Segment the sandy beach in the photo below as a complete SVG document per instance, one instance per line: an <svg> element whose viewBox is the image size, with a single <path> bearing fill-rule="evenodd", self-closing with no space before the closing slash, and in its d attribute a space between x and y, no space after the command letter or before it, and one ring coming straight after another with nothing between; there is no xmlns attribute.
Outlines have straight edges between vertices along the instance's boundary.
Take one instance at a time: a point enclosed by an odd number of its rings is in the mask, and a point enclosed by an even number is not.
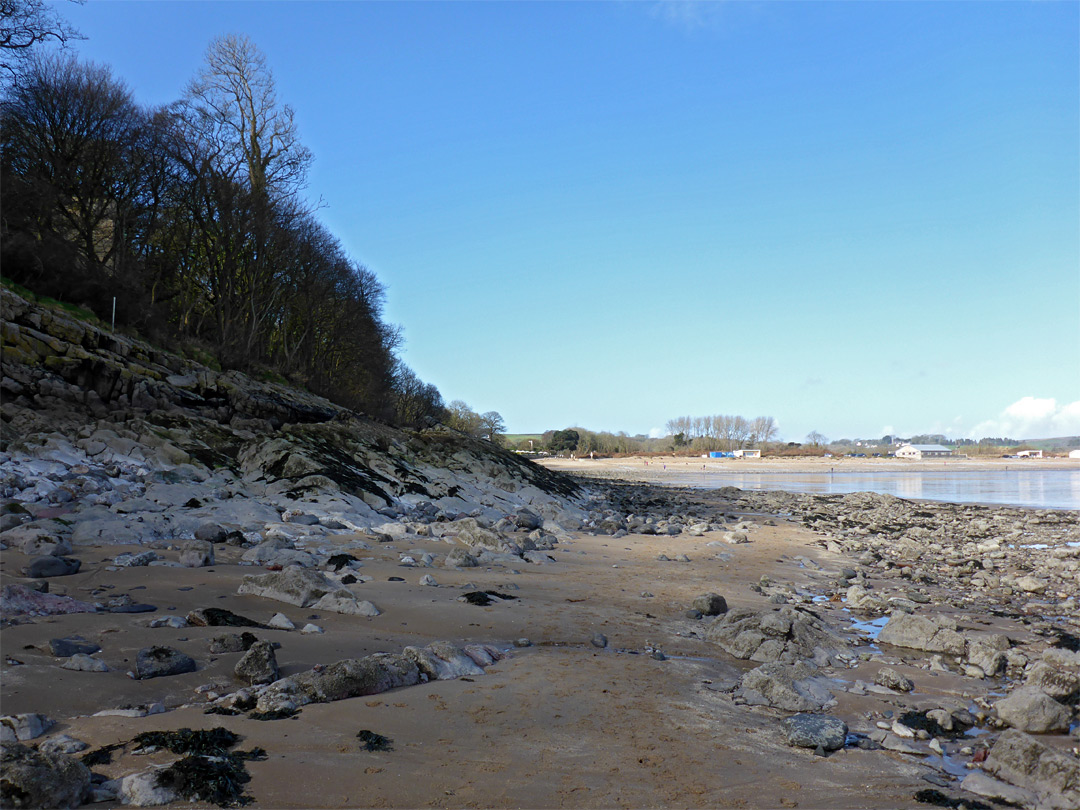
<svg viewBox="0 0 1080 810"><path fill-rule="evenodd" d="M1034 459L976 458L956 458L919 460L836 457L766 457L758 459L720 459L669 455L663 456L608 458L543 458L538 460L543 466L567 472L660 483L678 483L680 473L699 475L703 469L708 473L742 474L771 473L890 472L939 471L1068 470L1080 470L1080 459L1058 458Z"/></svg>

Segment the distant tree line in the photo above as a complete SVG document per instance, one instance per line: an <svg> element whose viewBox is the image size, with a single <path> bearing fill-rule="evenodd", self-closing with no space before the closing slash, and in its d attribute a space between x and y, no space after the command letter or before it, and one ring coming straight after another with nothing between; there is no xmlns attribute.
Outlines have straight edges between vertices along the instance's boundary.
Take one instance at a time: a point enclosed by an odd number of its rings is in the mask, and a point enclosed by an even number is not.
<svg viewBox="0 0 1080 810"><path fill-rule="evenodd" d="M497 411L489 411L482 414L476 412L462 400L454 400L446 406L443 419L446 425L476 438L485 439L501 444L502 437L505 432L505 424L502 416Z"/></svg>
<svg viewBox="0 0 1080 810"><path fill-rule="evenodd" d="M774 418L768 415L751 419L736 415L715 415L699 417L684 416L669 420L666 427L668 431L675 439L676 446L688 445L694 449L703 451L714 450L731 451L745 447L762 445L774 441L778 431Z"/></svg>
<svg viewBox="0 0 1080 810"><path fill-rule="evenodd" d="M394 355L401 343L401 331L383 320L384 287L372 272L348 256L302 196L313 155L300 141L292 109L278 100L272 73L259 49L244 36L223 36L212 41L203 66L177 102L155 108L141 107L108 67L81 61L68 52L30 55L3 47L3 68L11 75L0 95L0 188L2 211L0 259L4 276L40 294L84 306L107 320L115 297L116 319L157 342L211 353L223 367L272 372L376 418L419 426L445 415L439 390L420 379ZM0 7L35 10L54 38L73 36L39 1L0 0Z"/></svg>

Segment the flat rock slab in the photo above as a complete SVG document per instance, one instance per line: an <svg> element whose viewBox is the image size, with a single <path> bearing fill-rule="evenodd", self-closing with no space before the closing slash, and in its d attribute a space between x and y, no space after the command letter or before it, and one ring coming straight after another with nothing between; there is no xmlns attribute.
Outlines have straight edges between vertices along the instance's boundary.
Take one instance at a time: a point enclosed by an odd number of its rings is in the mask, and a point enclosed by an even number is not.
<svg viewBox="0 0 1080 810"><path fill-rule="evenodd" d="M878 642L918 650L956 655L963 655L966 647L965 638L957 631L955 621L945 616L925 616L903 613L894 613L878 636Z"/></svg>
<svg viewBox="0 0 1080 810"><path fill-rule="evenodd" d="M42 578L72 575L78 573L81 567L81 561L77 559L50 555L36 557L25 567L24 572L27 577L34 578Z"/></svg>
<svg viewBox="0 0 1080 810"><path fill-rule="evenodd" d="M95 605L68 597L38 592L21 584L9 584L0 589L0 613L6 616L15 615L40 616L98 612Z"/></svg>
<svg viewBox="0 0 1080 810"><path fill-rule="evenodd" d="M337 590L339 586L332 583L318 572L294 566L290 566L282 571L244 577L238 589L239 594L248 594L271 599L300 607L309 607L325 595Z"/></svg>
<svg viewBox="0 0 1080 810"><path fill-rule="evenodd" d="M100 651L101 647L93 642L89 642L79 636L54 639L49 640L49 647L53 656L60 658L64 658L79 654L90 655Z"/></svg>
<svg viewBox="0 0 1080 810"><path fill-rule="evenodd" d="M803 712L819 712L834 699L829 689L829 680L819 675L814 667L804 662L793 665L774 663L764 664L748 672L743 676L736 694L751 705L766 705L788 711Z"/></svg>
<svg viewBox="0 0 1080 810"><path fill-rule="evenodd" d="M998 778L1036 794L1039 800L1039 806L1059 810L1075 810L1080 807L1080 761L1063 753L1052 750L1029 735L1014 729L1008 729L995 741L983 766L983 770Z"/></svg>
<svg viewBox="0 0 1080 810"><path fill-rule="evenodd" d="M136 675L139 680L167 676L196 671L196 663L191 657L175 649L168 647L155 646L138 651L136 658Z"/></svg>

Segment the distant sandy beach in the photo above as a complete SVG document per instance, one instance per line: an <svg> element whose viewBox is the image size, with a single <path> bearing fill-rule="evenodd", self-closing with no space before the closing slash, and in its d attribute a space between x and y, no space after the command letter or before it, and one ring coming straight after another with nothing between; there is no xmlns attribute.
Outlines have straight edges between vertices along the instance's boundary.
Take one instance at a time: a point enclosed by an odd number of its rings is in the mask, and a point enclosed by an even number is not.
<svg viewBox="0 0 1080 810"><path fill-rule="evenodd" d="M642 457L634 456L619 458L546 458L538 460L544 467L570 473L595 475L658 483L679 484L681 475L693 473L698 481L702 473L746 474L765 473L774 474L791 473L939 471L1058 470L1080 470L1080 459L1059 458L1051 459L957 458L914 461L894 458L806 457L769 457L758 459L723 459L677 456Z"/></svg>

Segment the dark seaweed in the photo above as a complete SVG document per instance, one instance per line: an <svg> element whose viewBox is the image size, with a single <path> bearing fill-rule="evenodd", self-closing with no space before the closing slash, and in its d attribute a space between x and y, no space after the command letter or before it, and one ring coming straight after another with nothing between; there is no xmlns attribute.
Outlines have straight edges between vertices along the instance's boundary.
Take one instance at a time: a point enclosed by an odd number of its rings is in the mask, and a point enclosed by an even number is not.
<svg viewBox="0 0 1080 810"><path fill-rule="evenodd" d="M299 709L282 709L263 712L254 711L248 714L247 717L254 720L266 721L291 718L299 714Z"/></svg>
<svg viewBox="0 0 1080 810"><path fill-rule="evenodd" d="M253 802L252 797L244 795L243 786L251 780L240 756L232 755L210 757L197 755L184 757L162 772L159 777L161 784L176 790L179 796L195 801L209 802L221 807L239 807Z"/></svg>
<svg viewBox="0 0 1080 810"><path fill-rule="evenodd" d="M239 735L221 727L208 730L193 730L185 727L175 731L155 731L139 733L132 741L138 749L153 746L164 747L176 754L189 754L221 757L226 755L229 749L241 739Z"/></svg>
<svg viewBox="0 0 1080 810"><path fill-rule="evenodd" d="M917 802L934 805L934 806L954 809L962 806L972 810L993 810L992 806L982 802L968 798L961 799L950 797L936 789L924 789L917 792L913 797Z"/></svg>
<svg viewBox="0 0 1080 810"><path fill-rule="evenodd" d="M112 752L124 747L125 743L114 743L97 748L84 754L79 760L88 767L103 764L108 764L112 762Z"/></svg>
<svg viewBox="0 0 1080 810"><path fill-rule="evenodd" d="M1062 648L1074 652L1080 652L1080 637L1062 630L1055 629L1053 632L1058 636L1058 640L1051 646L1058 648Z"/></svg>
<svg viewBox="0 0 1080 810"><path fill-rule="evenodd" d="M350 554L342 553L331 555L327 561L327 565L334 571L338 571L350 563L358 560L359 559Z"/></svg>
<svg viewBox="0 0 1080 810"><path fill-rule="evenodd" d="M357 736L364 744L364 749L370 752L379 751L393 751L393 740L377 733L365 729L358 732Z"/></svg>
<svg viewBox="0 0 1080 810"><path fill-rule="evenodd" d="M204 710L204 714L212 714L216 715L235 716L243 713L238 709L223 707L224 706L212 706Z"/></svg>
<svg viewBox="0 0 1080 810"><path fill-rule="evenodd" d="M492 597L504 600L513 600L519 598L512 595L500 593L492 590L486 591L475 591L464 594L464 599L470 604L481 606L487 606L493 603Z"/></svg>
<svg viewBox="0 0 1080 810"><path fill-rule="evenodd" d="M952 739L964 736L965 729L954 719L954 729L950 731L945 729L936 721L927 717L925 712L907 711L898 718L900 723L912 729L919 730L924 730L933 737L943 737Z"/></svg>
<svg viewBox="0 0 1080 810"><path fill-rule="evenodd" d="M265 626L258 622L225 609L211 607L202 609L202 613L206 620L208 626L254 627L260 628Z"/></svg>

